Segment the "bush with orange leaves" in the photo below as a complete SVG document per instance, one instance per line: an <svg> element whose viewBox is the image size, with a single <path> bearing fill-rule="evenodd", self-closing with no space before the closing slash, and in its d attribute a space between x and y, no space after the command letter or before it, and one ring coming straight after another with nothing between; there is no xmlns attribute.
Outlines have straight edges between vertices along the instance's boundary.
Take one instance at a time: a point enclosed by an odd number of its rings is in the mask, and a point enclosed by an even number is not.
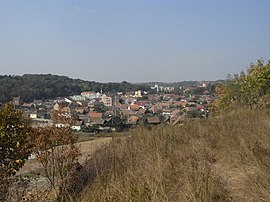
<svg viewBox="0 0 270 202"><path fill-rule="evenodd" d="M75 144L77 139L72 132L70 127L73 121L71 118L59 112L54 112L52 115L53 125L42 128L40 127L33 130L31 137L31 141L34 146L33 153L37 158L37 160L41 163L45 173L45 175L49 182L51 191L54 191L55 195L58 199L62 201L66 199L65 197L69 197L70 195L68 188L74 176L74 169L78 163L78 159L81 154L79 148Z"/></svg>

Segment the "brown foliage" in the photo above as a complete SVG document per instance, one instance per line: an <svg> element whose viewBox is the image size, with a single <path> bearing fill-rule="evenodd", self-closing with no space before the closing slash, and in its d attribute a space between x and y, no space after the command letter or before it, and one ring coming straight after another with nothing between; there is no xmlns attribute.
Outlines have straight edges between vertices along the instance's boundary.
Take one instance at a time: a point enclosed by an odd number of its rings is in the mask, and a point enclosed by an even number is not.
<svg viewBox="0 0 270 202"><path fill-rule="evenodd" d="M54 191L57 197L63 200L67 194L67 188L71 182L73 176L74 168L77 162L80 155L80 149L75 145L77 138L73 134L69 126L72 120L61 115L55 114L54 124L50 126L43 128L38 128L34 130L31 136L32 143L34 147L33 151L36 156L38 161L42 164L47 178L49 182L51 187ZM56 125L60 123L60 126Z"/></svg>

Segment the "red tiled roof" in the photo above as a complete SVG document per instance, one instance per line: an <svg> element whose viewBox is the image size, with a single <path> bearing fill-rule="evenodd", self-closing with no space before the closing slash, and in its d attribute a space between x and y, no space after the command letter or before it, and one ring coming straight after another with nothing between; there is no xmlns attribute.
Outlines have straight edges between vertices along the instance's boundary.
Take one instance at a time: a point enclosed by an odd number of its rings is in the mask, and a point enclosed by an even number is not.
<svg viewBox="0 0 270 202"><path fill-rule="evenodd" d="M170 105L170 103L166 102L162 102L164 103L158 103L159 106L166 107Z"/></svg>
<svg viewBox="0 0 270 202"><path fill-rule="evenodd" d="M89 112L88 114L90 118L102 118L102 113L94 112Z"/></svg>
<svg viewBox="0 0 270 202"><path fill-rule="evenodd" d="M128 119L127 124L135 124L133 125L137 124L139 118L136 116L132 116Z"/></svg>
<svg viewBox="0 0 270 202"><path fill-rule="evenodd" d="M139 101L137 101L134 103L140 106L144 106L148 103L147 102Z"/></svg>
<svg viewBox="0 0 270 202"><path fill-rule="evenodd" d="M180 101L178 102L176 102L172 105L177 106L185 106L189 103Z"/></svg>
<svg viewBox="0 0 270 202"><path fill-rule="evenodd" d="M188 120L188 117L183 115L181 116L175 117L171 117L170 122L172 125L176 125L178 123L184 122Z"/></svg>
<svg viewBox="0 0 270 202"><path fill-rule="evenodd" d="M105 121L103 119L99 118L90 118L90 123L92 124L96 124L100 125L104 124Z"/></svg>
<svg viewBox="0 0 270 202"><path fill-rule="evenodd" d="M139 111L140 114L145 114L146 110L147 109L142 109L142 107Z"/></svg>
<svg viewBox="0 0 270 202"><path fill-rule="evenodd" d="M130 109L134 111L139 111L140 107L140 106L136 104L132 104L131 106L130 104Z"/></svg>
<svg viewBox="0 0 270 202"><path fill-rule="evenodd" d="M153 116L155 117L147 117L147 122L151 124L156 124L160 123L160 118L157 116Z"/></svg>
<svg viewBox="0 0 270 202"><path fill-rule="evenodd" d="M126 110L121 112L123 113L123 114L128 116L129 115L134 115L136 113L134 111L130 110Z"/></svg>
<svg viewBox="0 0 270 202"><path fill-rule="evenodd" d="M198 105L196 108L199 110L206 108L202 105Z"/></svg>

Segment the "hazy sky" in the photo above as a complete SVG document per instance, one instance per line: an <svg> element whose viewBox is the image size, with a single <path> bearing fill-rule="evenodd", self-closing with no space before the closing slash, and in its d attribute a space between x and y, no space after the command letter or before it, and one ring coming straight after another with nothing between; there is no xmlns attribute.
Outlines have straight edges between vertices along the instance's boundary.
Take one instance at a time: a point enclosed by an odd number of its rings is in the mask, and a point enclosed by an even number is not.
<svg viewBox="0 0 270 202"><path fill-rule="evenodd" d="M19 75L30 73L47 73L63 75L71 77L104 82L125 80L131 82L154 81L212 80L227 78L227 74L234 74L246 69L249 64L262 57L266 60L270 59L270 0L94 0L0 0L0 74Z"/></svg>

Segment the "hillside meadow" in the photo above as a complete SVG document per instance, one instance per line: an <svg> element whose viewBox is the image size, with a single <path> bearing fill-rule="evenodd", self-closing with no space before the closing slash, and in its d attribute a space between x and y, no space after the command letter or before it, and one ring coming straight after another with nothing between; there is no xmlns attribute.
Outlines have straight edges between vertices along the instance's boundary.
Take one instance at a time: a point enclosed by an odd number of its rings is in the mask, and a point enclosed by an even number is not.
<svg viewBox="0 0 270 202"><path fill-rule="evenodd" d="M270 110L241 110L218 117L184 124L179 126L162 125L152 128L139 127L131 131L121 138L114 137L112 143L98 152L86 165L81 175L85 176L88 171L96 173L82 183L82 178L73 184L82 184L80 191L71 201L192 201L270 201L270 195L270 129Z"/></svg>

